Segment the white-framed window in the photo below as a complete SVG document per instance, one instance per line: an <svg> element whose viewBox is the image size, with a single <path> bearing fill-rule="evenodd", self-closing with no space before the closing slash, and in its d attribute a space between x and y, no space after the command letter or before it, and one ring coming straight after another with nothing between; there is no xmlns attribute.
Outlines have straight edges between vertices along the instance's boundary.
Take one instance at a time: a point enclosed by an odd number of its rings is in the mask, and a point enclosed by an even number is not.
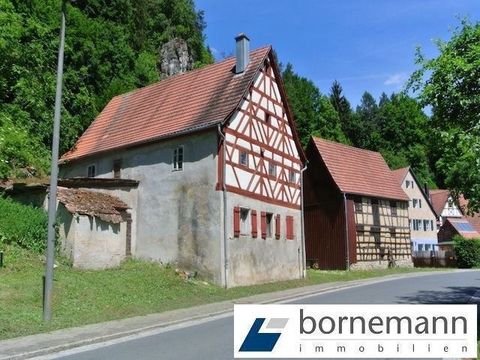
<svg viewBox="0 0 480 360"><path fill-rule="evenodd" d="M410 186L410 181L408 180L406 180L406 188L408 189Z"/></svg>
<svg viewBox="0 0 480 360"><path fill-rule="evenodd" d="M250 209L246 208L240 208L240 234L245 235L249 233L250 227Z"/></svg>
<svg viewBox="0 0 480 360"><path fill-rule="evenodd" d="M173 171L182 171L183 169L184 155L184 146L182 145L177 147L173 150L173 152L172 167Z"/></svg>
<svg viewBox="0 0 480 360"><path fill-rule="evenodd" d="M289 182L292 183L296 183L296 172L294 170L290 169L289 172Z"/></svg>
<svg viewBox="0 0 480 360"><path fill-rule="evenodd" d="M417 199L413 199L412 202L412 204L413 208L417 208L418 200Z"/></svg>
<svg viewBox="0 0 480 360"><path fill-rule="evenodd" d="M428 220L423 220L423 230L425 231L429 231L430 229L430 221Z"/></svg>
<svg viewBox="0 0 480 360"><path fill-rule="evenodd" d="M272 237L273 235L273 220L274 218L272 213L266 213L266 237Z"/></svg>
<svg viewBox="0 0 480 360"><path fill-rule="evenodd" d="M248 155L247 151L243 150L240 150L239 153L239 164L248 167Z"/></svg>
<svg viewBox="0 0 480 360"><path fill-rule="evenodd" d="M421 199L418 199L418 207L421 208L422 208L422 203Z"/></svg>
<svg viewBox="0 0 480 360"><path fill-rule="evenodd" d="M94 164L92 164L87 167L87 177L92 178L94 178L96 175L96 165Z"/></svg>
<svg viewBox="0 0 480 360"><path fill-rule="evenodd" d="M274 165L273 161L270 161L269 163L268 170L268 174L271 176L276 177L277 172L277 168L275 164Z"/></svg>

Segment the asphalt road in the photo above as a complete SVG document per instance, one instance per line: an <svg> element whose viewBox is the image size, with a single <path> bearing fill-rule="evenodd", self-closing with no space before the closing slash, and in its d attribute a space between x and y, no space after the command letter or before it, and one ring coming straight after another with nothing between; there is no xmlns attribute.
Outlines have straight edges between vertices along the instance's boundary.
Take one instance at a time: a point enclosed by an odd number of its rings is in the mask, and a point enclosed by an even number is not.
<svg viewBox="0 0 480 360"><path fill-rule="evenodd" d="M205 359L233 359L233 317L229 315L222 318L209 320L198 323L193 323L165 330L157 334L149 336L136 338L104 347L95 346L73 351L70 355L63 354L55 358L72 360L103 359L127 360L134 359L190 360ZM412 304L417 303L430 304L467 303L475 292L480 291L480 271L422 276L408 279L399 279L322 294L314 295L294 301L291 303L314 304L362 304L383 303Z"/></svg>

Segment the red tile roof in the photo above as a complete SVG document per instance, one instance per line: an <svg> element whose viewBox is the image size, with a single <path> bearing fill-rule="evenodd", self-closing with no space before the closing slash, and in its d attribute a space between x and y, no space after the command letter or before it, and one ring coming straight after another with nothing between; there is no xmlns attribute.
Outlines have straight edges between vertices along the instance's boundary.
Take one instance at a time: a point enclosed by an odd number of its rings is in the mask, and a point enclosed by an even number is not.
<svg viewBox="0 0 480 360"><path fill-rule="evenodd" d="M113 98L79 139L73 148L61 157L61 161L67 161L102 152L139 144L192 131L196 129L208 128L226 120L238 105L265 59L271 51L271 47L267 46L250 52L250 61L244 73L240 74L234 74L235 58L231 57L215 64L171 77L149 86Z"/></svg>
<svg viewBox="0 0 480 360"><path fill-rule="evenodd" d="M468 214L468 200L463 197L463 195L460 195L459 200L459 204L462 211L465 215L464 214L465 217L474 228L476 231L480 233L480 214L478 213Z"/></svg>
<svg viewBox="0 0 480 360"><path fill-rule="evenodd" d="M480 235L472 225L466 218L447 218L445 222L446 223L450 223L453 228L463 237L468 239L479 238L480 238Z"/></svg>
<svg viewBox="0 0 480 360"><path fill-rule="evenodd" d="M449 196L450 196L450 190L437 189L435 190L430 190L431 203L435 211L438 215L441 215Z"/></svg>
<svg viewBox="0 0 480 360"><path fill-rule="evenodd" d="M342 193L365 195L375 197L408 201L409 199L396 180L394 176L380 153L362 149L326 140L320 138L312 137L313 141L318 151L333 179Z"/></svg>
<svg viewBox="0 0 480 360"><path fill-rule="evenodd" d="M410 167L404 167L406 168L395 169L397 170L392 170L392 172L398 184L402 185L404 180L410 169Z"/></svg>

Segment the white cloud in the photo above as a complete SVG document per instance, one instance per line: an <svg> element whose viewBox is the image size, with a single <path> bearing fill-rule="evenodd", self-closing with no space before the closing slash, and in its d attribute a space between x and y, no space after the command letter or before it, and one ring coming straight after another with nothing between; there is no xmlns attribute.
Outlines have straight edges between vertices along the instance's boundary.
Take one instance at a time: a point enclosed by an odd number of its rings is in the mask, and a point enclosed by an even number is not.
<svg viewBox="0 0 480 360"><path fill-rule="evenodd" d="M388 78L384 81L384 85L391 86L399 86L403 85L408 78L408 76L406 73L402 72L403 73L398 73L388 76Z"/></svg>

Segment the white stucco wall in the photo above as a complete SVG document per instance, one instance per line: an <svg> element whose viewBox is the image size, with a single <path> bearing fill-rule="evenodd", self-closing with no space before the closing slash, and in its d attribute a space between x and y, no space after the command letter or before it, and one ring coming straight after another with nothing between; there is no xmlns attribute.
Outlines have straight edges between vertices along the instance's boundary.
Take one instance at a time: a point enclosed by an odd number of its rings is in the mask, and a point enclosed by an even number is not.
<svg viewBox="0 0 480 360"><path fill-rule="evenodd" d="M436 216L429 205L428 200L424 195L420 187L422 185L417 183L409 170L402 184L402 188L409 198L410 199L408 211L409 217L411 223L410 226L412 246L412 250L418 250L420 244L424 250L428 243L431 247L437 244ZM418 230L414 230L413 222L417 219L422 221L421 228ZM413 207L413 200L421 199L421 206ZM429 223L427 232L424 229L423 220L427 220ZM407 180L410 184L409 187L406 186ZM434 227L430 227L432 223ZM414 184L412 188L412 183Z"/></svg>

